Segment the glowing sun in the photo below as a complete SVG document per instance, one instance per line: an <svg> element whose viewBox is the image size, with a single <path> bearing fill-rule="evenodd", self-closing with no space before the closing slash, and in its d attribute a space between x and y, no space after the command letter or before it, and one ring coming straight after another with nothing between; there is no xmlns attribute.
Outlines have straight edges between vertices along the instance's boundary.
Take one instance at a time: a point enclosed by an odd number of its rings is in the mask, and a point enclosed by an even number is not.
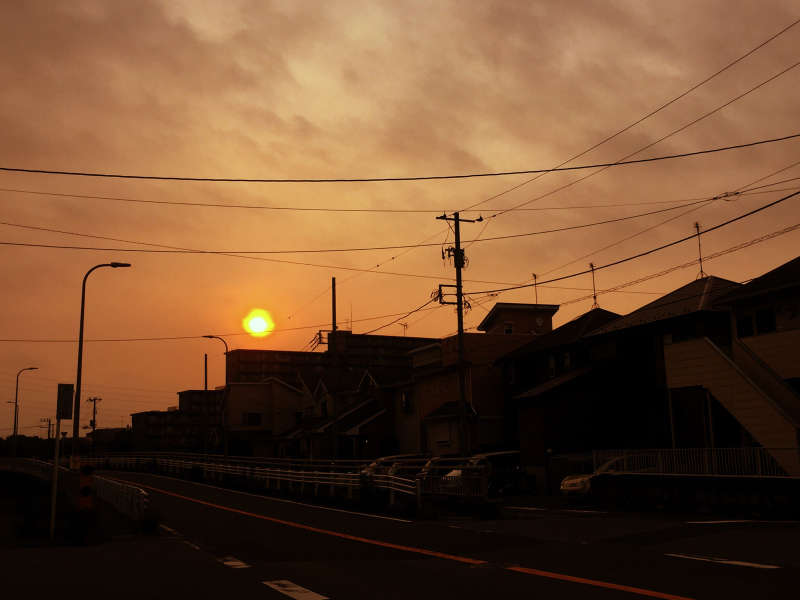
<svg viewBox="0 0 800 600"><path fill-rule="evenodd" d="M263 337L270 334L274 327L274 323L269 312L261 309L252 309L242 321L243 327L247 332L256 337Z"/></svg>

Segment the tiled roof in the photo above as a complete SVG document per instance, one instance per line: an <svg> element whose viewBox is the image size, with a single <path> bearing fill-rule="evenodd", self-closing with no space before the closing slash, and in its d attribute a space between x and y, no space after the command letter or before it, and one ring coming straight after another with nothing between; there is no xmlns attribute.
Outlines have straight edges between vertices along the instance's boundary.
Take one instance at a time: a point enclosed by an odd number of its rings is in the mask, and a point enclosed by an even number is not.
<svg viewBox="0 0 800 600"><path fill-rule="evenodd" d="M620 317L620 315L600 308L595 308L565 324L521 347L505 355L503 359L511 357L522 356L550 349L578 343L586 335L611 322Z"/></svg>
<svg viewBox="0 0 800 600"><path fill-rule="evenodd" d="M737 289L717 299L716 304L722 306L759 295L800 287L800 256L768 272Z"/></svg>
<svg viewBox="0 0 800 600"><path fill-rule="evenodd" d="M711 276L693 281L630 313L587 335L597 335L652 323L695 312L715 310L714 305L721 296L742 286L741 284L717 277Z"/></svg>

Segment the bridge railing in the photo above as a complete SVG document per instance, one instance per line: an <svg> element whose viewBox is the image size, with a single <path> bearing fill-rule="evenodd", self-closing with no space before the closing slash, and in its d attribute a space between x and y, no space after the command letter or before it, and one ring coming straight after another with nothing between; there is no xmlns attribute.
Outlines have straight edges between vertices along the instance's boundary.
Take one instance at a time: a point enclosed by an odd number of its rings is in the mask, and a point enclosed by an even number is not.
<svg viewBox="0 0 800 600"><path fill-rule="evenodd" d="M145 513L147 509L147 494L141 489L131 485L121 483L99 476L94 476L94 495L125 516L137 522ZM53 481L53 464L33 459L18 459L0 458L0 469L25 473L46 481ZM77 508L78 502L78 478L76 473L60 465L58 479L58 487L66 493L72 505Z"/></svg>
<svg viewBox="0 0 800 600"><path fill-rule="evenodd" d="M426 468L429 459L399 459L393 462L392 469L363 461L328 461L295 459L227 458L217 455L203 455L179 453L110 453L89 455L83 458L92 460L97 468L136 470L147 470L149 465L155 465L161 473L186 477L193 471L205 479L218 480L234 477L256 481L268 487L273 484L279 489L284 486L291 490L297 488L302 492L312 485L314 494L318 493L320 487L328 488L332 496L337 488L346 488L350 499L354 489L388 490L392 504L395 494L451 496L483 500L487 498L487 483L483 466L463 466L461 459L447 459L437 462L436 468ZM460 475L447 477L442 475L458 468Z"/></svg>
<svg viewBox="0 0 800 600"><path fill-rule="evenodd" d="M785 467L798 459L798 448L767 448L756 447L748 448L651 449L645 450L605 450L593 452L595 472L604 472L626 474L645 474L685 476L730 477L787 478L798 478L789 472Z"/></svg>

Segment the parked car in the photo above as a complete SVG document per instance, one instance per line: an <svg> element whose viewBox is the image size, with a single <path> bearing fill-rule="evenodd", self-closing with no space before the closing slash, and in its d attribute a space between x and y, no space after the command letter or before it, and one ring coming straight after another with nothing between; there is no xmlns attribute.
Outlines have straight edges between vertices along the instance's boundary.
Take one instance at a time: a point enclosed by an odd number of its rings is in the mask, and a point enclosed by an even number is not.
<svg viewBox="0 0 800 600"><path fill-rule="evenodd" d="M561 490L563 495L575 497L587 497L591 492L591 478L598 474L612 472L618 470L623 466L624 457L619 457L607 462L596 470L593 467L593 463L587 463L578 473L565 477L561 483Z"/></svg>
<svg viewBox="0 0 800 600"><path fill-rule="evenodd" d="M468 458L466 464L471 467L484 467L488 480L488 494L490 498L501 496L505 499L509 499L514 496L538 493L538 487L535 481L535 477L531 476L520 467L520 451L499 452L479 454ZM456 468L446 474L447 477L460 477L465 470L467 475L481 473L476 469L468 469Z"/></svg>
<svg viewBox="0 0 800 600"><path fill-rule="evenodd" d="M404 455L397 455L377 458L359 472L363 476L369 476L389 474L394 475L398 474L403 463L399 461L406 459L410 459L421 458L416 454L408 454Z"/></svg>

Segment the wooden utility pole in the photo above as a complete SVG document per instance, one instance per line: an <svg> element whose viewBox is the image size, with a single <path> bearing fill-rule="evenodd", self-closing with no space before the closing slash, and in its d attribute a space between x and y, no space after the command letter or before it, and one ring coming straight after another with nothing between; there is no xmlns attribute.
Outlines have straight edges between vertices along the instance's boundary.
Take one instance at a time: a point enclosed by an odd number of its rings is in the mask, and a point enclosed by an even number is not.
<svg viewBox="0 0 800 600"><path fill-rule="evenodd" d="M336 278L332 277L332 329L329 340L329 349L332 353L333 375L333 385L330 394L332 398L332 405L333 421L332 425L333 447L333 459L337 460L339 456L339 414L337 398L338 372L338 364L336 346L337 329L336 290Z"/></svg>
<svg viewBox="0 0 800 600"><path fill-rule="evenodd" d="M467 404L466 395L465 350L464 346L463 301L462 270L465 266L465 257L460 238L460 222L466 222L471 223L483 221L482 216L475 220L460 219L459 213L455 212L451 218L445 214L435 218L439 220L450 221L454 222L455 248L451 247L446 250L448 256L452 257L456 271L456 298L458 331L457 336L458 359L459 395L459 451L462 457L468 456L470 452L468 440L468 429L466 409ZM439 292L439 300L441 304L454 304L443 300L442 287L454 287L442 285Z"/></svg>
<svg viewBox="0 0 800 600"><path fill-rule="evenodd" d="M208 455L208 379L208 367L207 362L208 356L206 352L204 355L204 384L203 407L203 454Z"/></svg>

